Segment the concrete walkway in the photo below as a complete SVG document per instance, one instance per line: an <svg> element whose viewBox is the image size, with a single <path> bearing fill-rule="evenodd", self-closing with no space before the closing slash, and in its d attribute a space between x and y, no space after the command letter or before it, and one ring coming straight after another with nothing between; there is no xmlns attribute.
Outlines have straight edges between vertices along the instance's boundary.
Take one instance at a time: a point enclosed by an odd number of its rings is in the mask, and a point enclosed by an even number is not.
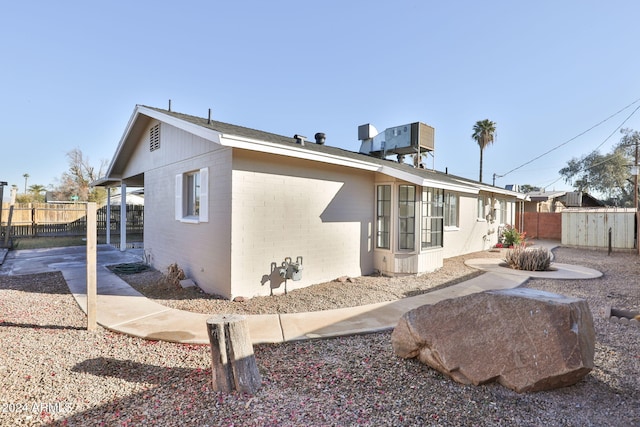
<svg viewBox="0 0 640 427"><path fill-rule="evenodd" d="M487 272L465 282L424 294L399 300L349 308L293 314L247 315L252 343L275 343L296 340L358 334L393 329L404 312L425 304L433 304L442 300L494 289L505 289L519 286L531 277L539 277L561 279L587 279L601 277L601 272L584 267L554 263L554 271L538 272L517 271L501 266L499 259L474 259L466 262L470 266ZM97 323L108 329L141 338L195 344L209 344L205 321L211 316L169 308L146 298L109 270L106 266L116 264L142 261L142 249L132 249L122 252L107 245L99 245L97 257L97 282L98 288L97 311ZM86 247L68 247L62 248L12 251L8 253L0 270L0 274L25 274L61 271L72 293L82 310L86 312ZM557 244L537 241L536 245L551 248Z"/></svg>

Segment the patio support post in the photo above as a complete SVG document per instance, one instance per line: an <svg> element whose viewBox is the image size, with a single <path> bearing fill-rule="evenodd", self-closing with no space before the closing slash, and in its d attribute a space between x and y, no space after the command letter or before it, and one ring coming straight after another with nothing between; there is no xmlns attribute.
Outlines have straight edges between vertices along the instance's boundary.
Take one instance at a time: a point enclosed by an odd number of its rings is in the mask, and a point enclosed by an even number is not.
<svg viewBox="0 0 640 427"><path fill-rule="evenodd" d="M111 244L111 235L110 231L111 215L111 187L107 187L107 195L106 216L106 222L105 220L106 226L106 244L109 245Z"/></svg>
<svg viewBox="0 0 640 427"><path fill-rule="evenodd" d="M125 182L121 182L121 189L120 218L120 251L125 251L126 249L127 238L126 234L127 224L127 217L126 192L127 187Z"/></svg>
<svg viewBox="0 0 640 427"><path fill-rule="evenodd" d="M635 165L634 170L634 197L633 201L634 205L633 207L636 213L636 230L638 230L637 224L640 219L640 214L638 211L638 172L639 174L638 165L638 160L639 155L638 140L639 139L635 138L635 157L634 161ZM640 255L640 240L638 237L638 231L636 231L636 244L635 242L636 249L636 253Z"/></svg>
<svg viewBox="0 0 640 427"><path fill-rule="evenodd" d="M2 247L9 248L9 242L11 231L11 226L17 190L13 187L11 190L11 195L9 211L7 225L5 229L4 243Z"/></svg>
<svg viewBox="0 0 640 427"><path fill-rule="evenodd" d="M3 205L4 189L4 185L5 187L8 183L4 181L0 181L0 233L2 229L2 211Z"/></svg>
<svg viewBox="0 0 640 427"><path fill-rule="evenodd" d="M96 267L97 257L97 245L96 247L97 233L96 214L97 210L95 201L87 204L87 210L86 214L87 218L86 254L87 302L87 331L95 331L97 327L96 313L97 309L97 271Z"/></svg>

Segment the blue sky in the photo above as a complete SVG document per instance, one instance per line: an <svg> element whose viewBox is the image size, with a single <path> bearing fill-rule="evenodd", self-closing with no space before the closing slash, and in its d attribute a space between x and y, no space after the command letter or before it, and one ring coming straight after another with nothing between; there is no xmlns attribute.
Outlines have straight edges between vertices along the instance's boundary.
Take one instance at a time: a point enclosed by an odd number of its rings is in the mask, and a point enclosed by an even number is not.
<svg viewBox="0 0 640 427"><path fill-rule="evenodd" d="M497 123L497 140L484 151L484 181L491 183L493 173L501 175L580 134L625 107L631 106L591 131L543 157L496 180L496 185L528 184L555 189L570 189L556 173L573 157L583 156L599 146L605 152L621 138L616 129L630 115L624 126L640 131L640 112L632 115L640 100L640 58L638 54L640 2L579 0L522 2L506 1L304 1L106 1L26 1L4 3L0 17L0 180L24 188L23 174L29 173L28 184L50 185L68 168L65 153L79 147L95 166L103 159L110 160L136 104L165 108L172 99L172 110L205 117L211 107L214 119L289 136L326 132L328 145L358 151L357 126L371 122L378 130L419 120L436 128L435 155L428 166L472 179L478 179L479 147L470 137L474 122L487 118Z"/></svg>

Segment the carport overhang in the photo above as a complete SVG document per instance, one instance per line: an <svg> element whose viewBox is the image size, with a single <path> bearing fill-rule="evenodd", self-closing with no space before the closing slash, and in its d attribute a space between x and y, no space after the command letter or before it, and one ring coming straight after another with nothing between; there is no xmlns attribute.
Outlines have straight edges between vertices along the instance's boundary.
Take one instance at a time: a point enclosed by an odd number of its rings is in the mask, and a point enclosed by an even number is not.
<svg viewBox="0 0 640 427"><path fill-rule="evenodd" d="M127 231L126 227L127 223L127 213L126 204L127 186L134 187L144 187L144 174L140 174L135 176L124 179L110 178L102 178L90 183L90 187L104 187L107 191L107 203L106 207L107 213L106 217L110 219L111 217L111 189L118 187L120 188L120 206L125 208L120 208L120 250L125 252L127 245ZM106 229L106 244L111 244L111 228L109 225Z"/></svg>

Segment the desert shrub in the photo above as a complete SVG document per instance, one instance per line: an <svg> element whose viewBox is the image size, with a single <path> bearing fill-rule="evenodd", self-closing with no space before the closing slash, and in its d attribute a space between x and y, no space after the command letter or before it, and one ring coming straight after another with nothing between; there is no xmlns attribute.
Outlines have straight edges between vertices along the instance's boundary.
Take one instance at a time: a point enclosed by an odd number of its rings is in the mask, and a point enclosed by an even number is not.
<svg viewBox="0 0 640 427"><path fill-rule="evenodd" d="M512 268L515 269L529 271L544 271L548 270L551 264L551 254L547 248L531 248L527 249L524 245L518 245L508 251L505 258L506 263Z"/></svg>
<svg viewBox="0 0 640 427"><path fill-rule="evenodd" d="M166 279L172 284L176 286L180 286L180 281L186 278L184 271L179 267L177 263L169 265L167 274Z"/></svg>
<svg viewBox="0 0 640 427"><path fill-rule="evenodd" d="M503 247L508 247L515 246L524 243L526 232L520 233L517 229L510 225L506 225L500 237L499 243L501 243Z"/></svg>

